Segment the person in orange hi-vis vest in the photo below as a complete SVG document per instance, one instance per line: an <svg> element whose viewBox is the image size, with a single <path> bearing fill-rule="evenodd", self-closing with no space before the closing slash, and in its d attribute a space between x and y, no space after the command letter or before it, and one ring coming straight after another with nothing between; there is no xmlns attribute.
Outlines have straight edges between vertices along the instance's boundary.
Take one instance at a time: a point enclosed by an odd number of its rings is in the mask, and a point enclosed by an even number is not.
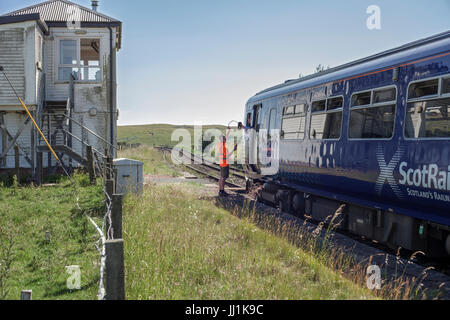
<svg viewBox="0 0 450 320"><path fill-rule="evenodd" d="M219 181L219 196L222 197L229 195L225 192L225 185L226 181L229 177L229 163L228 161L232 154L237 150L238 146L237 143L235 146L233 152L229 153L228 154L226 143L227 139L225 135L221 136L221 140L218 145L219 161L221 169L221 175Z"/></svg>

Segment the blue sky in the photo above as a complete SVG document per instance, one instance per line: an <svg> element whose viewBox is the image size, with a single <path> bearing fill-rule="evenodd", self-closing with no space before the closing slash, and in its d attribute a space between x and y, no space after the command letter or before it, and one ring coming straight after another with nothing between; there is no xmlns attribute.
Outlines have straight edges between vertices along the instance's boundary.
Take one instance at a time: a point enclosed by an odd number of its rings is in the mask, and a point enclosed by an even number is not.
<svg viewBox="0 0 450 320"><path fill-rule="evenodd" d="M318 64L335 66L450 29L450 0L419 1L393 0L387 1L346 0L340 1L260 0L100 0L99 11L123 21L123 47L118 56L118 94L120 113L119 125L158 123L189 124L200 122L207 124L226 124L231 120L242 120L245 101L261 90L289 79L312 73ZM378 5L381 9L381 30L368 30L366 26L368 5ZM0 14L34 4L38 0L0 0ZM90 0L72 0L82 5L90 7Z"/></svg>

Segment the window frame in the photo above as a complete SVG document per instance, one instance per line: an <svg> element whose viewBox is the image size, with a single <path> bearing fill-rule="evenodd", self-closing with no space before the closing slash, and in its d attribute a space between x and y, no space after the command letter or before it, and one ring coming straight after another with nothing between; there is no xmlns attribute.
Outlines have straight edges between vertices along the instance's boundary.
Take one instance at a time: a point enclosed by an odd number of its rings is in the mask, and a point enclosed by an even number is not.
<svg viewBox="0 0 450 320"><path fill-rule="evenodd" d="M60 68L67 68L78 69L81 75L81 69L86 68L99 68L101 77L100 80L87 80L75 79L74 82L85 83L102 83L104 79L103 69L103 65L101 61L102 44L102 40L100 35L88 35L90 36L74 37L69 36L65 37L58 37L56 42L55 67L55 83L67 83L71 80L60 80L59 76L59 72ZM81 66L81 39L94 39L99 41L99 66ZM72 65L61 64L61 42L66 40L72 40L76 41L77 45L77 64Z"/></svg>
<svg viewBox="0 0 450 320"><path fill-rule="evenodd" d="M307 123L308 107L308 103L305 102L301 103L291 104L282 108L281 125L281 131L283 128L283 124L285 119L302 118L304 118L305 123L304 126L305 128L303 134L303 138L299 138L291 139L285 138L285 137L284 133L280 140L287 141L304 141L307 137L306 132L307 128L306 127ZM293 114L285 115L285 110L291 107L295 108L294 109L294 113ZM304 105L304 112L300 113L296 113L297 106L299 106L300 105ZM297 134L301 132L302 131L296 131Z"/></svg>
<svg viewBox="0 0 450 320"><path fill-rule="evenodd" d="M358 91L351 94L349 107L348 118L347 137L348 141L389 141L393 140L395 136L396 126L396 118L398 110L398 89L397 85L389 85L385 86L364 90ZM394 118L394 122L393 126L392 135L390 138L350 138L350 128L351 114L353 110L358 110L389 106L395 104ZM389 89L393 89L391 88L395 88L396 93L395 94L395 100L389 101L390 102L373 103L374 95L375 91L381 91ZM371 100L369 105L357 106L352 107L351 102L354 96L363 93L371 91Z"/></svg>
<svg viewBox="0 0 450 320"><path fill-rule="evenodd" d="M412 81L409 83L406 94L406 102L404 115L404 119L403 138L407 141L433 141L431 140L440 141L449 141L450 137L424 137L412 138L406 136L406 123L408 111L408 105L411 103L424 102L443 99L450 99L450 93L442 93L442 86L444 79L450 79L450 75L446 73L446 75L421 79ZM438 79L438 95L425 96L420 98L408 99L409 95L410 86L416 83L428 81Z"/></svg>
<svg viewBox="0 0 450 320"><path fill-rule="evenodd" d="M311 112L310 114L308 136L310 140L315 141L339 141L341 140L343 135L343 131L344 113L345 99L344 95L337 95L335 96L331 96L324 99L319 99L311 101ZM340 130L340 137L338 138L333 138L321 139L313 138L311 135L311 129L312 119L313 115L327 114L332 113L339 113L337 112L342 112L342 116ZM338 98L342 98L342 106L343 107L330 110L328 110L328 101L331 100ZM312 104L315 102L321 101L326 99L325 110L326 111L322 111L312 112Z"/></svg>

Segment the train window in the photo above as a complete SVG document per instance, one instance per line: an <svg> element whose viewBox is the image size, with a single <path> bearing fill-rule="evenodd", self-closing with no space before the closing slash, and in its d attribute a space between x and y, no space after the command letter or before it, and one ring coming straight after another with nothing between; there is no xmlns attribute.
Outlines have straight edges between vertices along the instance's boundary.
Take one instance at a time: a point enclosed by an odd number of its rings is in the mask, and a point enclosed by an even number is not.
<svg viewBox="0 0 450 320"><path fill-rule="evenodd" d="M446 78L448 79L443 79L442 86L442 94L446 94L450 93L450 78Z"/></svg>
<svg viewBox="0 0 450 320"><path fill-rule="evenodd" d="M342 121L342 111L337 112L333 112L311 115L311 130L310 135L311 139L319 140L326 139L339 139L341 135Z"/></svg>
<svg viewBox="0 0 450 320"><path fill-rule="evenodd" d="M295 114L302 114L306 113L306 105L304 104L298 104L300 105L296 105L295 110Z"/></svg>
<svg viewBox="0 0 450 320"><path fill-rule="evenodd" d="M246 127L251 127L251 124L252 114L250 111L247 115Z"/></svg>
<svg viewBox="0 0 450 320"><path fill-rule="evenodd" d="M428 80L411 84L411 85L408 92L408 99L412 99L429 96L436 95L438 94L439 84L439 79L434 79L432 80Z"/></svg>
<svg viewBox="0 0 450 320"><path fill-rule="evenodd" d="M450 98L446 99L440 99L416 102L408 104L405 129L405 136L408 138L450 138Z"/></svg>
<svg viewBox="0 0 450 320"><path fill-rule="evenodd" d="M321 100L323 101L317 101L312 103L312 112L321 112L326 110L326 100Z"/></svg>
<svg viewBox="0 0 450 320"><path fill-rule="evenodd" d="M331 98L326 100L313 103L313 113L314 111L314 103L321 107L326 106L327 107L323 109L319 108L323 111L328 110L325 112L320 113L317 109L316 113L311 115L310 135L311 139L319 140L332 139L338 139L341 137L342 119L342 110L338 110L343 108L343 97L337 97L335 98Z"/></svg>
<svg viewBox="0 0 450 320"><path fill-rule="evenodd" d="M395 114L396 106L394 105L387 105L389 106L374 107L362 108L351 111L349 131L349 137L353 139L387 139L393 136Z"/></svg>
<svg viewBox="0 0 450 320"><path fill-rule="evenodd" d="M327 103L327 110L333 110L338 109L343 107L343 99L342 97L338 97L338 98L329 99Z"/></svg>
<svg viewBox="0 0 450 320"><path fill-rule="evenodd" d="M295 112L295 106L289 106L291 107L286 107L285 106L283 115L287 116L289 115L293 115Z"/></svg>
<svg viewBox="0 0 450 320"><path fill-rule="evenodd" d="M371 105L371 91L369 91L367 92L361 93L353 95L352 98L351 105L352 107L357 106Z"/></svg>
<svg viewBox="0 0 450 320"><path fill-rule="evenodd" d="M306 112L306 104L300 104L295 106L287 107L284 110L282 125L283 139L288 140L303 140L305 137Z"/></svg>
<svg viewBox="0 0 450 320"><path fill-rule="evenodd" d="M391 88L387 89L379 90L374 91L373 102L374 104L378 103L382 103L394 101L396 100L396 88Z"/></svg>

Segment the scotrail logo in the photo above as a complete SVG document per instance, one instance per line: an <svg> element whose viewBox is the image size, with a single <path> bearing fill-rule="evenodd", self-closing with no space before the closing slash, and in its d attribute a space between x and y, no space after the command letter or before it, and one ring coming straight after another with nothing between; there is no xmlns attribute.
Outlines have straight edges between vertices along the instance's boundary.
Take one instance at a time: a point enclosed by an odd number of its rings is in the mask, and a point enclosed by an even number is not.
<svg viewBox="0 0 450 320"><path fill-rule="evenodd" d="M394 171L399 164L401 159L403 156L405 151L404 147L399 147L398 149L390 161L387 163L383 149L381 145L378 145L376 154L378 163L380 168L380 174L377 180L375 189L378 195L381 195L382 190L387 181L387 183L398 198L402 199L403 195L395 180L394 175Z"/></svg>

